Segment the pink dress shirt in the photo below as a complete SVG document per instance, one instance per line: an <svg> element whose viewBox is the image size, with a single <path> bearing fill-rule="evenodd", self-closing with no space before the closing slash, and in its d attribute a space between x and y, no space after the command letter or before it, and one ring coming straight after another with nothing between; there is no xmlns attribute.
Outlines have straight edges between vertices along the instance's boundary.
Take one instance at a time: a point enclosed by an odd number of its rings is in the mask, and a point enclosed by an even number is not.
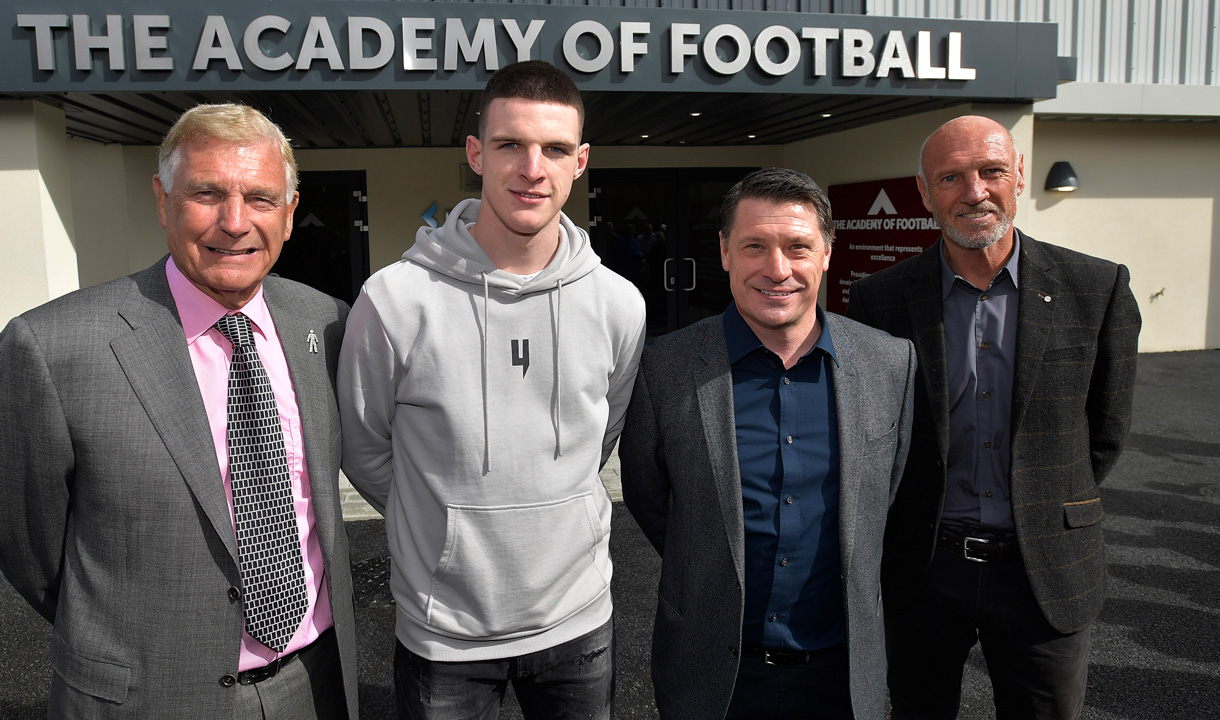
<svg viewBox="0 0 1220 720"><path fill-rule="evenodd" d="M256 347L277 400L291 480L297 524L305 563L304 570L309 604L304 618L282 654L287 654L308 645L333 624L323 558L311 502L310 482L305 462L301 424L296 399L283 350L261 290L241 310L253 323ZM196 287L181 273L171 257L166 266L168 282L183 326L193 367L206 410L232 522L233 506L227 447L227 409L229 369L233 351L231 343L212 326L228 310ZM279 655L243 631L238 669L242 671L265 666Z"/></svg>

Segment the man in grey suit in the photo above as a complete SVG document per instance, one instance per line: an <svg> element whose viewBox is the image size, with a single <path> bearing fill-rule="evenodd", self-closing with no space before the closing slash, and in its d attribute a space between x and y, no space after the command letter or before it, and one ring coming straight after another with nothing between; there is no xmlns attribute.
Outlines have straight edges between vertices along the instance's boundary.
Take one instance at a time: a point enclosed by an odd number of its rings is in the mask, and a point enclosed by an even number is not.
<svg viewBox="0 0 1220 720"><path fill-rule="evenodd" d="M290 281L266 277L290 233L297 200L295 159L279 128L253 109L236 105L197 106L180 117L162 144L153 186L171 254L144 271L59 298L11 320L0 338L0 570L30 605L54 625L49 718L357 718L356 665L350 565L337 488L341 438L333 385L347 308L342 302Z"/></svg>
<svg viewBox="0 0 1220 720"><path fill-rule="evenodd" d="M834 227L827 195L803 173L772 168L747 175L724 200L721 239L722 266L728 271L733 302L725 313L662 337L645 350L620 443L625 503L663 560L653 641L652 675L661 718L848 718L880 720L884 713L884 650L879 577L884 523L909 449L915 357L911 344L822 310L816 303L820 281L829 264Z"/></svg>
<svg viewBox="0 0 1220 720"><path fill-rule="evenodd" d="M987 118L968 115L946 123L927 139L921 152L918 188L942 231L942 239L924 253L853 284L847 315L913 342L919 358L914 441L901 488L889 517L883 567L893 718L954 718L960 702L962 668L971 647L980 641L993 684L997 718L1077 718L1083 709L1091 626L1106 596L1101 524L1104 515L1097 487L1117 461L1129 427L1140 317L1126 267L1034 240L1012 226L1018 197L1025 184L1023 161L1005 127Z"/></svg>

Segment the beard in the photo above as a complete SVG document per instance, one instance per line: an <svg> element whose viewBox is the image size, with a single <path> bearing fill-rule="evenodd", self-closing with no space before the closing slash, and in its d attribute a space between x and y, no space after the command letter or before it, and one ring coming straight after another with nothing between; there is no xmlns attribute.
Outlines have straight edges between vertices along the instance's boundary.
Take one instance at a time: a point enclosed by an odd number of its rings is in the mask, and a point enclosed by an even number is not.
<svg viewBox="0 0 1220 720"><path fill-rule="evenodd" d="M998 221L990 230L969 232L953 225L954 216L939 213L935 213L937 222L945 238L964 249L979 250L990 247L996 243L1012 229L1013 223L1013 214L1005 213L1002 208L989 203L982 203L974 208L979 211L990 211L996 214Z"/></svg>

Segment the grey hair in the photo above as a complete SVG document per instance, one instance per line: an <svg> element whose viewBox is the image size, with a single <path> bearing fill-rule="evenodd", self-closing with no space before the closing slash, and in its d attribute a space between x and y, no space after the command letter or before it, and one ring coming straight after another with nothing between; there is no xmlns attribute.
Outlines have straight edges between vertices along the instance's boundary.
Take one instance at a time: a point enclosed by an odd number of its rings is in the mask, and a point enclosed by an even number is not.
<svg viewBox="0 0 1220 720"><path fill-rule="evenodd" d="M182 148L189 143L209 138L237 144L246 143L269 142L277 147L284 161L287 185L291 192L296 190L298 183L297 166L291 145L279 127L258 110L244 105L229 103L217 104L201 104L184 112L167 133L158 151L158 176L165 193L171 193L175 175L181 163Z"/></svg>

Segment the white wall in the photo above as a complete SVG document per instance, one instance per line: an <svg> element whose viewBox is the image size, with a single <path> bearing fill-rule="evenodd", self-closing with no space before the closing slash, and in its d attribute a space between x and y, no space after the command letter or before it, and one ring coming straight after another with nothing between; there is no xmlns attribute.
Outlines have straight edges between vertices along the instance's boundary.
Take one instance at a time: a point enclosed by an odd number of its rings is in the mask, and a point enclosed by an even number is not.
<svg viewBox="0 0 1220 720"><path fill-rule="evenodd" d="M1035 237L1126 264L1132 273L1132 288L1144 318L1139 349L1148 352L1220 347L1220 143L1220 125L1158 122L1067 122L1038 120L1034 125L1039 160L1029 167L1035 213L1027 231ZM1059 159L1070 162L1080 178L1080 188L1071 194L1049 193L1042 189L1051 164Z"/></svg>
<svg viewBox="0 0 1220 720"><path fill-rule="evenodd" d="M0 197L4 198L5 217L0 226L0 248L6 259L0 269L0 325L24 311L79 287L72 213L72 197L66 134L63 112L44 104L29 100L2 100L0 105Z"/></svg>

